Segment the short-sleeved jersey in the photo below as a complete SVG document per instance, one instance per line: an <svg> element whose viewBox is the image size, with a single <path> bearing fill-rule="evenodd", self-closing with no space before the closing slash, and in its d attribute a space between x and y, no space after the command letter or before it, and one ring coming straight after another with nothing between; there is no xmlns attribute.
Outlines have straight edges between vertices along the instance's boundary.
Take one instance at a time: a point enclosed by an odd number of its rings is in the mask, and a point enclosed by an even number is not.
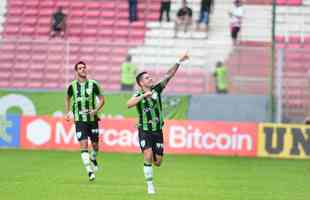
<svg viewBox="0 0 310 200"><path fill-rule="evenodd" d="M226 89L227 89L228 85L228 79L227 81L228 77L227 70L225 66L220 66L222 67L217 67L214 73L214 75L216 79L216 84L218 88L223 90Z"/></svg>
<svg viewBox="0 0 310 200"><path fill-rule="evenodd" d="M58 24L62 23L66 16L65 14L60 11L57 11L57 12L53 14L53 18L55 26L56 25L60 25Z"/></svg>
<svg viewBox="0 0 310 200"><path fill-rule="evenodd" d="M88 113L92 110L95 109L96 105L96 96L102 96L102 91L101 91L98 83L94 80L86 80L85 82L81 83L76 80L75 80L73 81L72 81L67 90L67 95L72 98L72 113L73 111L75 121L91 122L94 121L98 120L98 116L92 116Z"/></svg>
<svg viewBox="0 0 310 200"><path fill-rule="evenodd" d="M161 81L161 82L157 84L151 88L152 94L152 96L147 98L143 98L136 106L139 116L138 128L150 133L155 132L162 130L164 124L164 120L162 110L162 103L161 94L163 90L165 87L165 81ZM134 96L138 97L139 96L143 95L145 93L142 91L138 91Z"/></svg>

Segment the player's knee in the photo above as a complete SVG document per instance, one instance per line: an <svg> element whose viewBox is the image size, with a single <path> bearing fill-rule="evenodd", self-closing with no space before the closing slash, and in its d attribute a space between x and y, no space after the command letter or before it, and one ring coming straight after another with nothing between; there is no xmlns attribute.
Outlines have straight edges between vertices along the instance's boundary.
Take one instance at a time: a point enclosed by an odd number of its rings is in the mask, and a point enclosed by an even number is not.
<svg viewBox="0 0 310 200"><path fill-rule="evenodd" d="M158 167L161 166L162 162L162 160L158 160L154 162L154 165Z"/></svg>
<svg viewBox="0 0 310 200"><path fill-rule="evenodd" d="M93 143L92 146L95 151L98 151L99 147L98 143Z"/></svg>
<svg viewBox="0 0 310 200"><path fill-rule="evenodd" d="M88 145L87 140L81 140L80 143L80 149L88 149Z"/></svg>

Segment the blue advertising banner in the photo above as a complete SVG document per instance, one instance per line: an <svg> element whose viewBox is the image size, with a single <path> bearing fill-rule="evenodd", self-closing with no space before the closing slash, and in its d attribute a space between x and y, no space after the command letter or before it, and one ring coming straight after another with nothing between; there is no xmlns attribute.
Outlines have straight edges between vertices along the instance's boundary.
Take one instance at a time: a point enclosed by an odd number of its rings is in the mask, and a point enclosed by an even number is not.
<svg viewBox="0 0 310 200"><path fill-rule="evenodd" d="M20 143L19 133L20 131L20 117L16 115L9 115L3 116L4 115L0 116L0 147L19 147Z"/></svg>

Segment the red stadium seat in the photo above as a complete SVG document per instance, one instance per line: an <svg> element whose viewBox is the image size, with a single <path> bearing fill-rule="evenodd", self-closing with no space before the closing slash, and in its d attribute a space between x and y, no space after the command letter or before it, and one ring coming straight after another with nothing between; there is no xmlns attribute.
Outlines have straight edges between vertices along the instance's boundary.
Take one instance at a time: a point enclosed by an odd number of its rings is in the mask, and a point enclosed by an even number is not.
<svg viewBox="0 0 310 200"><path fill-rule="evenodd" d="M30 18L24 18L26 19L22 20L22 23L27 26L33 26L37 23L37 19L36 18L32 18L28 17Z"/></svg>
<svg viewBox="0 0 310 200"><path fill-rule="evenodd" d="M73 18L80 18L84 16L85 14L85 12L79 9L75 9L77 10L72 10L70 14Z"/></svg>
<svg viewBox="0 0 310 200"><path fill-rule="evenodd" d="M81 48L81 53L88 54L94 54L96 50L96 47L94 46L86 46L86 45Z"/></svg>
<svg viewBox="0 0 310 200"><path fill-rule="evenodd" d="M109 19L109 18L113 19L115 17L116 13L113 11L109 10L105 10L101 12L100 16L102 19L103 20Z"/></svg>
<svg viewBox="0 0 310 200"><path fill-rule="evenodd" d="M51 19L51 17L54 12L55 11L51 8L40 8L39 13L38 15L41 16L47 17L50 21Z"/></svg>
<svg viewBox="0 0 310 200"><path fill-rule="evenodd" d="M13 39L17 38L24 40L34 39L32 43L21 42L16 45L10 44L5 44L0 46L0 60L3 66L10 66L19 73L17 75L17 81L13 87L23 87L32 88L44 87L51 88L62 87L62 84L49 84L48 81L39 83L38 79L42 78L42 71L53 72L54 76L59 75L59 71L66 65L66 45L57 45L64 40L57 37L50 40L50 42L44 42L49 38L49 34L51 27L51 16L61 5L68 17L67 26L67 41L71 43L69 47L69 63L74 64L81 59L85 59L92 67L98 71L111 72L100 74L99 78L103 80L112 80L110 89L119 89L120 70L120 66L128 52L129 47L142 44L146 28L145 23L144 13L147 12L158 15L160 1L145 2L143 1L139 3L139 21L130 24L128 21L128 2L124 1L107 1L99 2L91 1L87 2L80 0L74 1L68 0L56 1L26 0L28 1L16 0L8 1L7 19L4 25L3 37ZM107 47L111 44L124 43L125 41L128 46L116 46L116 48ZM94 43L98 41L104 45L89 46L84 44L88 42ZM28 69L35 71L35 73L27 78ZM14 62L15 60L24 62L23 64ZM7 73L3 73L3 77L6 77ZM25 79L23 83L21 76ZM109 45L105 46L105 41Z"/></svg>
<svg viewBox="0 0 310 200"><path fill-rule="evenodd" d="M11 9L15 7L19 7L19 8L23 6L24 5L24 1L22 0L12 0L14 1L10 0L12 1L8 1L9 5L9 9Z"/></svg>
<svg viewBox="0 0 310 200"><path fill-rule="evenodd" d="M41 8L39 9L47 9L54 10L55 8L55 1L40 1L39 7Z"/></svg>
<svg viewBox="0 0 310 200"><path fill-rule="evenodd" d="M15 59L15 55L13 53L9 52L2 52L0 55L0 60L3 61L13 61Z"/></svg>
<svg viewBox="0 0 310 200"><path fill-rule="evenodd" d="M86 6L87 8L87 10L100 10L101 6L101 4L104 4L106 2L96 2L90 1L92 2L88 2Z"/></svg>
<svg viewBox="0 0 310 200"><path fill-rule="evenodd" d="M288 40L290 44L291 43L297 44L301 43L301 37L299 36L292 35L293 36L289 36Z"/></svg>
<svg viewBox="0 0 310 200"><path fill-rule="evenodd" d="M101 12L100 10L92 10L94 11L89 11L85 12L85 16L89 18L98 18L100 16Z"/></svg>
<svg viewBox="0 0 310 200"><path fill-rule="evenodd" d="M278 43L282 43L287 42L285 40L285 36L281 35L279 35L275 37L276 42Z"/></svg>
<svg viewBox="0 0 310 200"><path fill-rule="evenodd" d="M16 47L15 44L9 43L4 43L3 45L2 43L1 50L2 50L6 52L12 51L15 50Z"/></svg>
<svg viewBox="0 0 310 200"><path fill-rule="evenodd" d="M22 8L16 7L17 8L13 7L15 8L10 8L9 12L8 10L8 15L10 16L14 16L18 17L23 15L24 11Z"/></svg>
<svg viewBox="0 0 310 200"><path fill-rule="evenodd" d="M11 17L7 17L6 21L6 25L8 25L15 26L15 27L20 25L22 20L19 16L9 16Z"/></svg>
<svg viewBox="0 0 310 200"><path fill-rule="evenodd" d="M100 21L99 24L101 28L97 31L101 32L99 31L105 31L105 30L113 28L114 24L114 20L102 20L104 21Z"/></svg>
<svg viewBox="0 0 310 200"><path fill-rule="evenodd" d="M23 44L20 44L16 46L16 52L14 53L19 54L30 54L32 48L31 44L27 43Z"/></svg>
<svg viewBox="0 0 310 200"><path fill-rule="evenodd" d="M29 27L24 27L20 30L20 34L24 36L33 36L35 29L34 27L28 26Z"/></svg>
<svg viewBox="0 0 310 200"><path fill-rule="evenodd" d="M113 35L115 39L115 37L118 38L128 38L129 33L128 29L115 29Z"/></svg>
<svg viewBox="0 0 310 200"><path fill-rule="evenodd" d="M104 2L100 2L101 9L106 10L111 10L116 8L116 2L117 4L120 2L110 1L106 1ZM118 8L118 5L117 6Z"/></svg>
<svg viewBox="0 0 310 200"><path fill-rule="evenodd" d="M20 78L18 79L13 80L15 81L10 82L10 83L9 87L14 88L21 89L25 89L27 84L27 80L26 82L25 78Z"/></svg>
<svg viewBox="0 0 310 200"><path fill-rule="evenodd" d="M23 12L26 17L36 17L38 14L38 10L36 9L25 9L24 12Z"/></svg>
<svg viewBox="0 0 310 200"><path fill-rule="evenodd" d="M84 10L82 9L87 8L87 6L88 2L76 1L74 1L73 3L72 1L71 8L76 11L79 10Z"/></svg>
<svg viewBox="0 0 310 200"><path fill-rule="evenodd" d="M50 28L46 26L41 26L43 27L38 27L36 30L36 35L39 36L48 36L50 32Z"/></svg>
<svg viewBox="0 0 310 200"><path fill-rule="evenodd" d="M8 80L4 79L0 79L0 88L9 88L9 86L11 87L11 85L8 84L11 82Z"/></svg>
<svg viewBox="0 0 310 200"><path fill-rule="evenodd" d="M56 3L56 7L63 7L61 8L65 9L69 8L70 3L67 1L59 1Z"/></svg>
<svg viewBox="0 0 310 200"><path fill-rule="evenodd" d="M90 37L95 38L97 34L97 30L93 28L92 29L90 28L84 28L83 33L82 33L84 37Z"/></svg>

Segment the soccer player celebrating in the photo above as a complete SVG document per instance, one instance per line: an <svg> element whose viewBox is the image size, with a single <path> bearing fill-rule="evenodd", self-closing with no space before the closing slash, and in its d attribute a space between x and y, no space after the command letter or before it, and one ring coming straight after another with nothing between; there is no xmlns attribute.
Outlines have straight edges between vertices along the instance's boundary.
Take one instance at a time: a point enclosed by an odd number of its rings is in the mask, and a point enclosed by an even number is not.
<svg viewBox="0 0 310 200"><path fill-rule="evenodd" d="M147 184L147 190L149 194L155 194L155 189L153 183L153 175L152 162L156 166L160 166L162 162L163 154L163 133L162 131L164 122L163 121L162 105L161 98L161 94L163 90L174 75L177 71L181 63L189 58L187 54L181 57L177 63L167 72L163 80L156 84L154 84L151 76L146 71L139 73L136 77L136 81L140 88L140 89L132 98L128 100L127 104L128 108L136 106L138 112L139 118L138 128L139 134L139 141L140 147L144 155L144 174Z"/></svg>
<svg viewBox="0 0 310 200"><path fill-rule="evenodd" d="M76 136L80 144L81 155L82 161L88 173L89 179L91 181L95 180L95 176L94 172L98 170L98 164L96 158L97 153L99 148L99 134L98 123L99 119L96 113L104 106L104 97L101 91L99 84L94 80L87 79L87 67L84 62L80 61L75 66L76 79L72 81L67 90L67 95L65 99L65 108L66 114L65 118L69 121L71 119L70 110L71 98L72 100L72 112L73 112L76 130ZM88 137L91 140L92 150L91 154L88 153ZM99 102L96 106L96 97L99 97Z"/></svg>

